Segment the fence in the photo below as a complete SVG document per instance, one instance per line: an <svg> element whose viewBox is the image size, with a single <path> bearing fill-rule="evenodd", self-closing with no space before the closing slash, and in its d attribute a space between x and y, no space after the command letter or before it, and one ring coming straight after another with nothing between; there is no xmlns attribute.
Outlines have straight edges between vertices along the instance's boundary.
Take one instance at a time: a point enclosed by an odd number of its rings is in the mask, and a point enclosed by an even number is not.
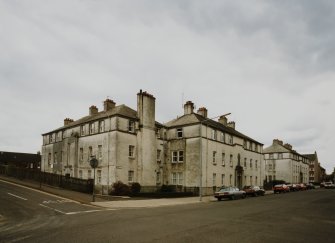
<svg viewBox="0 0 335 243"><path fill-rule="evenodd" d="M21 180L33 180L41 183L42 184L46 184L63 188L75 191L87 193L92 193L93 189L93 179L87 180L69 177L62 175L49 173L34 169L21 168L10 165L0 165L0 174L6 175L8 176L17 178Z"/></svg>

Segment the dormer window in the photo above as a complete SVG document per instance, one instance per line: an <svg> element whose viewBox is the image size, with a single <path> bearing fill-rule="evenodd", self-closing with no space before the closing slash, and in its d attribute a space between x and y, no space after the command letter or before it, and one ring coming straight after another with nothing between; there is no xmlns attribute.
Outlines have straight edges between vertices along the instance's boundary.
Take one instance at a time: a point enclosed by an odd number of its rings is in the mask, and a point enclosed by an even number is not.
<svg viewBox="0 0 335 243"><path fill-rule="evenodd" d="M80 128L80 135L83 135L81 136L85 135L85 131L84 126L83 124Z"/></svg>
<svg viewBox="0 0 335 243"><path fill-rule="evenodd" d="M128 123L128 132L133 132L131 133L135 132L135 122L131 120L129 120Z"/></svg>
<svg viewBox="0 0 335 243"><path fill-rule="evenodd" d="M92 123L90 125L90 134L94 134L95 132L95 125L96 124Z"/></svg>
<svg viewBox="0 0 335 243"><path fill-rule="evenodd" d="M99 121L99 131L100 133L104 132L105 128L105 126L103 125L105 125L103 120L101 121Z"/></svg>
<svg viewBox="0 0 335 243"><path fill-rule="evenodd" d="M183 129L182 128L178 128L177 131L177 138L182 138L183 136Z"/></svg>

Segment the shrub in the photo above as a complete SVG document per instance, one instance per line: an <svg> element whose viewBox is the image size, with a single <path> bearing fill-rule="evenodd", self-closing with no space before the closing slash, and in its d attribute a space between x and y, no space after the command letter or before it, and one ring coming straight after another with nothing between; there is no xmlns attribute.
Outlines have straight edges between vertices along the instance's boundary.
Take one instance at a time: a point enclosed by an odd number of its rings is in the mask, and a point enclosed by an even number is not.
<svg viewBox="0 0 335 243"><path fill-rule="evenodd" d="M141 190L141 185L137 182L133 183L131 185L130 191L131 189L132 194L138 194Z"/></svg>
<svg viewBox="0 0 335 243"><path fill-rule="evenodd" d="M113 189L112 193L113 195L122 196L129 195L130 191L130 189L128 185L121 182L122 181L118 181L114 183L113 184Z"/></svg>

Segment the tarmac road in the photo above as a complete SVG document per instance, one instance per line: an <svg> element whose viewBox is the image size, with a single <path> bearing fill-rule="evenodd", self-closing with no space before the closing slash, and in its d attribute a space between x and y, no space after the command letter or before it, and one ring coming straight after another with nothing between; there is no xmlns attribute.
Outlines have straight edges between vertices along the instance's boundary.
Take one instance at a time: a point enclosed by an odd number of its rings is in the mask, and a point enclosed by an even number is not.
<svg viewBox="0 0 335 243"><path fill-rule="evenodd" d="M5 242L121 242L305 242L334 242L335 236L335 190L320 189L308 191L296 192L243 199L232 201L214 201L202 203L193 203L181 205L143 208L108 210L66 201L46 194L42 195L29 189L17 187L0 182L0 213L5 219L0 227L0 241ZM40 206L45 204L49 207Z"/></svg>

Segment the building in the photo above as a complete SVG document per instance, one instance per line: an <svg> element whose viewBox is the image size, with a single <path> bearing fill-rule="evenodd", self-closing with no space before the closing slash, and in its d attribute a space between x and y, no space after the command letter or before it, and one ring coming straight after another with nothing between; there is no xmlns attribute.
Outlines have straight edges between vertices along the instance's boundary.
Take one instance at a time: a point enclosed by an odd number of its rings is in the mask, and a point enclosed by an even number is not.
<svg viewBox="0 0 335 243"><path fill-rule="evenodd" d="M41 160L41 156L39 152L35 154L27 153L10 152L0 151L0 165L11 165L16 167L34 169L39 169L40 164Z"/></svg>
<svg viewBox="0 0 335 243"><path fill-rule="evenodd" d="M293 150L291 144L284 144L282 140L274 139L272 145L264 149L263 154L264 154L265 168L265 175L266 181L282 180L286 182L293 183L307 183L309 180L309 159Z"/></svg>
<svg viewBox="0 0 335 243"><path fill-rule="evenodd" d="M321 173L320 164L318 160L317 151L316 153L316 150L314 154L305 154L303 155L309 159L309 182L314 183L321 183Z"/></svg>
<svg viewBox="0 0 335 243"><path fill-rule="evenodd" d="M234 122L228 122L226 117L222 117L217 121L207 118L207 109L201 108L195 114L193 102L187 102L184 107L184 115L163 125L155 120L155 98L149 93L140 91L137 95L137 111L125 105L117 105L110 99L105 100L103 110L99 112L97 106L90 106L88 115L76 121L66 118L62 127L43 134L42 159L42 170L50 173L65 174L74 177L85 179L93 178L93 170L90 166L89 161L94 155L99 161L99 165L96 171L96 189L105 194L109 193L114 182L119 181L130 184L134 182L140 183L143 191L156 191L163 185L173 185L177 190L198 192L200 185L204 194L213 193L213 187L225 185L235 185L239 187L246 185L261 185L264 178L264 166L262 154L263 144L237 131Z"/></svg>
<svg viewBox="0 0 335 243"><path fill-rule="evenodd" d="M207 117L208 110L203 107L194 112L194 104L189 100L184 106L184 115L165 124L167 132L167 147L166 154L168 155L166 159L166 183L170 176L172 184L182 185L188 188L198 188L201 184L204 194L212 194L216 187L223 186L233 185L241 188L245 185L261 185L264 178L264 164L262 158L263 145L255 140L239 132L235 128L235 122L228 122L226 117L222 116L216 121Z"/></svg>

